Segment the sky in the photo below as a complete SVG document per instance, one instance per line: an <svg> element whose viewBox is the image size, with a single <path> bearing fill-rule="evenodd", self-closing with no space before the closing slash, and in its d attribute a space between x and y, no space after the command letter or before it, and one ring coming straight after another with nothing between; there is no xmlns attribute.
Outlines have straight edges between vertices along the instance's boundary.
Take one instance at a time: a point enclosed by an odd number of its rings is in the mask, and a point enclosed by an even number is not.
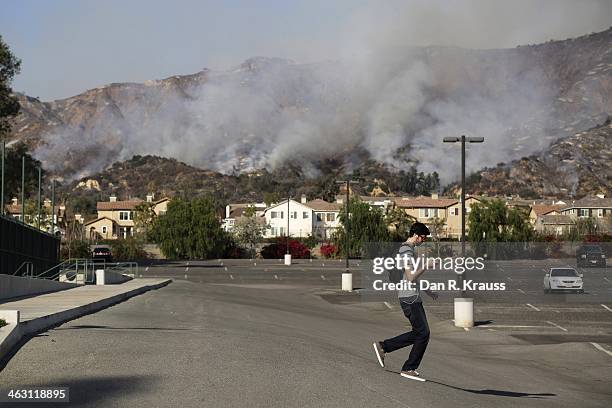
<svg viewBox="0 0 612 408"><path fill-rule="evenodd" d="M206 67L217 70L230 69L252 56L282 57L301 63L353 57L364 51L359 44L375 47L385 46L391 37L395 45L441 45L477 48L503 48L567 38L604 30L612 25L612 0L499 0L403 0L372 1L368 0L228 0L220 1L198 0L149 1L91 0L4 0L0 8L0 34L16 56L22 60L22 70L13 83L14 90L45 100L62 99L111 82L137 82L196 72Z"/></svg>

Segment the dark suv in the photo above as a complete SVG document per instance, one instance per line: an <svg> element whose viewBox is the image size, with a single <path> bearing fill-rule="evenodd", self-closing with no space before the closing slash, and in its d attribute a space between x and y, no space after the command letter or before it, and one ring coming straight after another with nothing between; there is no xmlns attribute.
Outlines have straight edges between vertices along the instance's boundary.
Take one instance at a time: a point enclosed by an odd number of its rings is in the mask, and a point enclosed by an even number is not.
<svg viewBox="0 0 612 408"><path fill-rule="evenodd" d="M601 246L597 245L587 244L589 245L584 245L579 248L576 253L577 266L588 267L586 266L602 267L606 267L606 256Z"/></svg>
<svg viewBox="0 0 612 408"><path fill-rule="evenodd" d="M93 259L98 260L103 260L107 262L112 262L112 254L110 248L106 247L95 247L93 251Z"/></svg>

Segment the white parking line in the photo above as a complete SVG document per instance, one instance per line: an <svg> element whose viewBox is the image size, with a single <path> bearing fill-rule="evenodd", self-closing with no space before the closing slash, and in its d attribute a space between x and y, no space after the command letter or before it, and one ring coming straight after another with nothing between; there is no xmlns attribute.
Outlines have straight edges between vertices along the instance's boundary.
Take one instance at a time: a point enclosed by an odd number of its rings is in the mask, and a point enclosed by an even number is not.
<svg viewBox="0 0 612 408"><path fill-rule="evenodd" d="M145 272L148 272L149 268L149 266L147 266L145 270Z"/></svg>
<svg viewBox="0 0 612 408"><path fill-rule="evenodd" d="M607 306L603 304L601 304L602 307L611 312L612 312L612 309Z"/></svg>
<svg viewBox="0 0 612 408"><path fill-rule="evenodd" d="M519 288L520 289L517 289L520 293L525 294L526 294L523 290Z"/></svg>
<svg viewBox="0 0 612 408"><path fill-rule="evenodd" d="M507 278L508 281L512 281L512 278L511 277L507 277Z"/></svg>
<svg viewBox="0 0 612 408"><path fill-rule="evenodd" d="M493 328L546 328L549 326L545 326L525 325L487 325L482 327L483 328L488 328L486 329Z"/></svg>
<svg viewBox="0 0 612 408"><path fill-rule="evenodd" d="M605 280L610 283L612 283L612 281L611 281L606 277L604 277L604 281Z"/></svg>
<svg viewBox="0 0 612 408"><path fill-rule="evenodd" d="M278 275L275 274L274 277L274 279L278 280Z"/></svg>
<svg viewBox="0 0 612 408"><path fill-rule="evenodd" d="M189 271L189 267L186 267L185 272L188 272Z"/></svg>
<svg viewBox="0 0 612 408"><path fill-rule="evenodd" d="M232 274L230 274L230 279L233 280L234 280L234 278Z"/></svg>
<svg viewBox="0 0 612 408"><path fill-rule="evenodd" d="M569 331L565 328L561 327L561 326L550 321L546 321L546 323L547 323L562 330L566 332Z"/></svg>
<svg viewBox="0 0 612 408"><path fill-rule="evenodd" d="M469 331L469 328L465 327L464 328L465 331Z"/></svg>
<svg viewBox="0 0 612 408"><path fill-rule="evenodd" d="M326 279L324 275L321 275L321 279L323 280L327 280Z"/></svg>
<svg viewBox="0 0 612 408"><path fill-rule="evenodd" d="M532 305L527 303L526 305L531 308L538 312L541 311L540 309Z"/></svg>
<svg viewBox="0 0 612 408"><path fill-rule="evenodd" d="M384 304L387 308L391 310L393 309L390 303L385 301Z"/></svg>
<svg viewBox="0 0 612 408"><path fill-rule="evenodd" d="M612 352L611 352L607 350L603 347L597 343L592 342L589 344L591 344L597 349L601 351L602 351L610 356L612 356Z"/></svg>

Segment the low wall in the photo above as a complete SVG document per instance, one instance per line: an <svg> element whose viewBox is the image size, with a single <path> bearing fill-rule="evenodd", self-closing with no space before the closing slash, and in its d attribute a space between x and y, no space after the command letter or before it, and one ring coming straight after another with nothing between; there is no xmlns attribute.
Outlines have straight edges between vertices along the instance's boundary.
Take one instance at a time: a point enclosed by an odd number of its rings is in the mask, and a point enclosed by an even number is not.
<svg viewBox="0 0 612 408"><path fill-rule="evenodd" d="M16 297L26 296L52 292L73 288L77 286L76 284L43 279L29 278L14 276L0 274L0 300L8 299Z"/></svg>

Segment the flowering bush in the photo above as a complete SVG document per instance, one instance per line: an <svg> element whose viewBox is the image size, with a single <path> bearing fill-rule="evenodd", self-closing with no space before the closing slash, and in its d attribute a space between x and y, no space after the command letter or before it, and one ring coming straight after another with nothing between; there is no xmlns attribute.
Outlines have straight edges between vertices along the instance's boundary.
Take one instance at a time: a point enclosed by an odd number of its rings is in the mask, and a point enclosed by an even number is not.
<svg viewBox="0 0 612 408"><path fill-rule="evenodd" d="M330 243L325 243L321 245L320 251L322 256L326 258L330 258L336 256L338 252L338 248L334 245Z"/></svg>
<svg viewBox="0 0 612 408"><path fill-rule="evenodd" d="M269 245L265 247L261 250L261 254L263 258L269 259L282 258L287 253L286 238L279 238L276 242ZM297 240L290 239L289 244L289 252L294 259L301 259L310 258L310 251L306 245Z"/></svg>

